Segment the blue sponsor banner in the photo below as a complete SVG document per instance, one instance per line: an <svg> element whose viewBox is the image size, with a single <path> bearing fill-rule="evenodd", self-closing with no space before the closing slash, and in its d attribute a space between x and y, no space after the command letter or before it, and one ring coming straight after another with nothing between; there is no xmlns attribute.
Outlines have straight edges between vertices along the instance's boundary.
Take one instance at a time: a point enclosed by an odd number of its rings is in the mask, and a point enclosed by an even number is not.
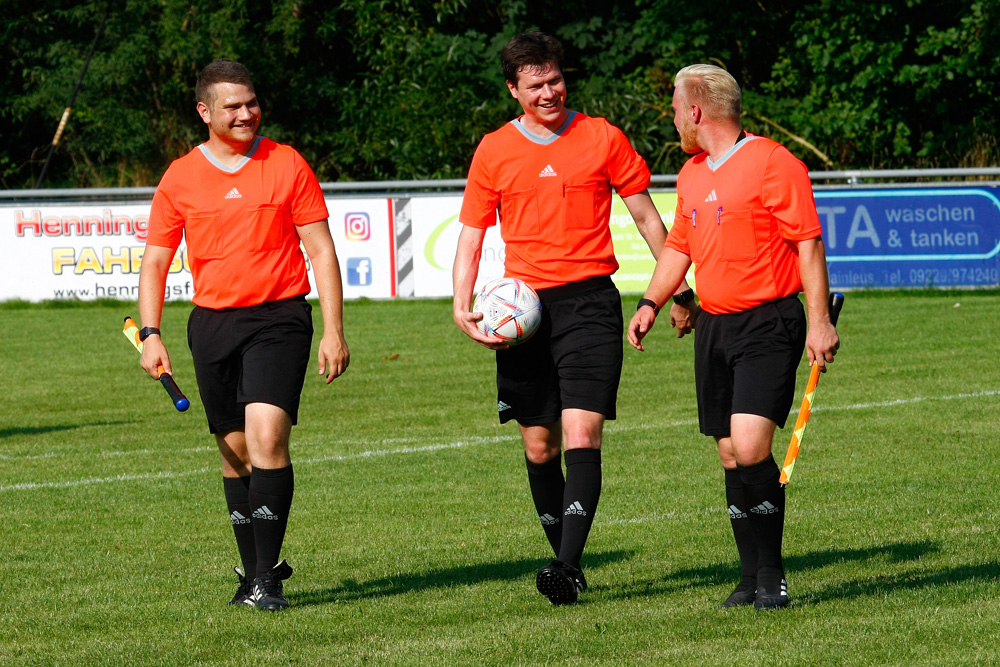
<svg viewBox="0 0 1000 667"><path fill-rule="evenodd" d="M933 189L815 191L817 209L822 223L832 288L901 287L977 287L1000 286L1000 188L939 188Z"/></svg>

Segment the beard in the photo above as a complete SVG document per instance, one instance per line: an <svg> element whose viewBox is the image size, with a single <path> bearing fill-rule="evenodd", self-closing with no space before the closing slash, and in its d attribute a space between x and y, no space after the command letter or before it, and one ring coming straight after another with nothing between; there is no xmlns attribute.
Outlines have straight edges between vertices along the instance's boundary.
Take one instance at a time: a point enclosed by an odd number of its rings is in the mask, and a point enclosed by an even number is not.
<svg viewBox="0 0 1000 667"><path fill-rule="evenodd" d="M697 129L695 125L689 121L685 120L682 124L678 131L680 138L681 147L684 152L690 154L697 154L704 150L698 145L697 138Z"/></svg>

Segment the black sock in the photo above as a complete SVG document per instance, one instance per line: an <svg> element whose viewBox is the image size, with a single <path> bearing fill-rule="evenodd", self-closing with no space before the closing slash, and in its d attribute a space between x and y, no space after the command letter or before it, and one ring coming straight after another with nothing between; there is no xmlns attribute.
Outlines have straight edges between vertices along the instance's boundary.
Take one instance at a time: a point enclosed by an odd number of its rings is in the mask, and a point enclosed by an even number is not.
<svg viewBox="0 0 1000 667"><path fill-rule="evenodd" d="M749 519L745 500L743 484L738 469L725 469L726 500L733 533L741 563L741 580L736 590L752 591L756 589L756 583L758 560L758 551Z"/></svg>
<svg viewBox="0 0 1000 667"><path fill-rule="evenodd" d="M562 539L559 551L559 561L578 568L597 508L602 484L601 453L600 449L574 449L565 451L566 473L566 482L563 500L562 521Z"/></svg>
<svg viewBox="0 0 1000 667"><path fill-rule="evenodd" d="M255 576L261 576L273 568L278 562L287 524L294 488L294 478L291 464L285 468L275 469L253 468L250 479L249 502L252 509L252 521L257 550L257 563Z"/></svg>
<svg viewBox="0 0 1000 667"><path fill-rule="evenodd" d="M231 522L245 575L251 578L255 577L257 558L249 497L250 476L245 477L223 478L224 491Z"/></svg>
<svg viewBox="0 0 1000 667"><path fill-rule="evenodd" d="M525 458L527 467L529 486L535 508L546 536L556 556L558 555L561 542L563 502L565 483L562 468L562 457L558 454L554 458L547 462L539 464L534 463Z"/></svg>
<svg viewBox="0 0 1000 667"><path fill-rule="evenodd" d="M749 466L737 466L744 488L744 496L748 509L749 519L757 546L758 554L758 585L768 590L775 588L784 576L783 564L781 555L785 504L785 491L779 482L780 472L772 456L768 456L763 462Z"/></svg>

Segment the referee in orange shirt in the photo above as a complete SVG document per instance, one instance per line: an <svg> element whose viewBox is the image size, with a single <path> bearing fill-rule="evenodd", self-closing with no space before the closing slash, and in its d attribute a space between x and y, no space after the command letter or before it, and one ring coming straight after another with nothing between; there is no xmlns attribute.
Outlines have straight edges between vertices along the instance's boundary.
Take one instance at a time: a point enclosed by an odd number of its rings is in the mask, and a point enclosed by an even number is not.
<svg viewBox="0 0 1000 667"><path fill-rule="evenodd" d="M620 296L610 277L617 269L609 226L612 188L621 196L655 257L663 247L666 231L647 190L650 177L647 166L620 130L601 118L592 118L566 108L566 84L561 71L562 46L551 36L534 30L514 37L501 52L502 69L511 96L519 103L524 114L483 138L471 164L460 217L462 226L454 267L453 317L458 327L479 344L496 351L499 421L517 420L524 444L529 484L535 507L556 559L537 573L536 588L554 604L572 604L587 586L580 562L598 503L602 483L601 450L604 419L614 419L623 358L623 321ZM543 305L542 324L533 337L523 345L508 349L500 340L480 334L470 308L486 229L497 223L506 245L505 275L523 280L537 290ZM680 332L690 329L690 309L677 305L671 313ZM562 466L562 448L565 452L565 477Z"/></svg>
<svg viewBox="0 0 1000 667"><path fill-rule="evenodd" d="M327 221L328 213L319 183L304 159L294 149L257 135L262 114L248 69L236 62L220 58L204 68L196 85L197 109L208 130L209 140L170 164L154 195L140 277L139 301L143 367L155 378L160 364L170 373L171 364L159 332L167 274L182 237L186 239L195 292L187 331L201 398L222 458L223 488L242 563L238 589L230 604L274 611L289 607L281 584L293 571L285 560L279 560L295 486L288 443L297 413L313 335L308 276L299 241L304 245L314 269L324 328L318 354L319 371L328 383L345 371L350 360L342 323L342 289L339 264Z"/></svg>
<svg viewBox="0 0 1000 667"><path fill-rule="evenodd" d="M695 336L695 368L700 430L716 439L725 475L726 498L742 571L741 581L722 607L753 605L758 609L776 609L790 603L781 556L785 500L771 448L775 428L784 426L792 404L796 369L805 347L810 363L832 363L840 341L827 313L828 276L819 220L806 167L779 143L743 132L740 121L741 91L732 76L714 65L692 65L677 72L673 106L683 151L695 155L686 162L678 177L675 222L643 300L628 329L629 342L638 350L656 319L656 305L664 303L694 261L700 308ZM798 296L803 291L808 309L808 333L806 317Z"/></svg>

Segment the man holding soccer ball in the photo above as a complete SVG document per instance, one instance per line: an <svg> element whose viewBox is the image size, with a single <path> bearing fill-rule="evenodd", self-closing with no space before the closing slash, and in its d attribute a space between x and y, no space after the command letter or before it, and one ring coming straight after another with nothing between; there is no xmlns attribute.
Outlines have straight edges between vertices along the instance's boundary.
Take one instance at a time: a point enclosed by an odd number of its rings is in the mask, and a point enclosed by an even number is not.
<svg viewBox="0 0 1000 667"><path fill-rule="evenodd" d="M502 68L510 94L520 105L524 114L483 138L473 158L460 216L462 227L453 271L454 291L453 315L457 326L476 342L496 351L499 419L503 423L516 419L523 439L530 489L538 516L557 560L538 571L536 587L553 604L572 604L587 587L580 561L598 504L602 482L601 449L604 420L614 419L623 359L621 297L610 277L617 269L609 226L612 188L621 196L655 258L662 250L667 232L647 190L651 174L622 132L602 118L588 117L565 107L567 86L561 71L562 45L549 35L534 30L514 37L501 52ZM525 281L536 290L542 303L542 323L532 338L516 347L478 331L479 313L469 312L486 229L497 223L498 213L501 235L506 245L505 276ZM691 330L691 291L686 289L678 297L670 318L681 334ZM564 448L566 472L561 467Z"/></svg>
<svg viewBox="0 0 1000 667"><path fill-rule="evenodd" d="M784 424L792 405L796 370L805 347L810 362L823 366L833 360L840 342L827 310L828 276L820 225L806 166L776 141L744 133L740 122L741 91L733 76L715 65L692 65L677 72L673 104L682 149L691 155L678 176L675 223L645 295L628 328L629 342L638 350L656 320L656 306L666 301L694 261L701 309L695 343L695 374L701 432L716 439L725 477L726 499L741 566L741 581L721 607L753 605L760 610L778 609L790 604L781 556L785 497L771 449L774 430ZM808 309L808 334L806 316L797 296L803 291Z"/></svg>

